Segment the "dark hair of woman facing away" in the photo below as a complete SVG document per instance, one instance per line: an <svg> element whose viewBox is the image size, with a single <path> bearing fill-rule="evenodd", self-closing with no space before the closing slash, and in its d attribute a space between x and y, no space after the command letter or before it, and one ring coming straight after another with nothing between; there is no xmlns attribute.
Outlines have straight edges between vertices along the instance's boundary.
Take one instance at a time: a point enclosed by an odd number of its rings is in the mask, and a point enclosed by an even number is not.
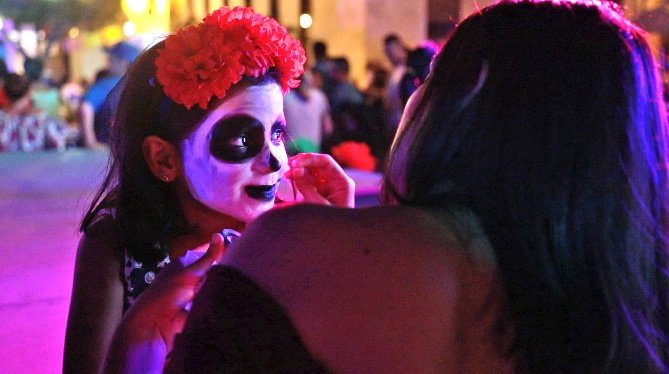
<svg viewBox="0 0 669 374"><path fill-rule="evenodd" d="M611 372L640 373L669 371L669 256L667 240L667 126L658 71L643 32L625 20L614 7L581 2L520 1L495 4L467 18L453 34L435 61L430 77L394 147L410 149L407 161L396 156L389 162L409 165L398 180L388 172L384 185L384 200L419 206L466 206L478 216L493 247L506 298L506 317L516 331L510 353L518 358L520 372Z"/></svg>
<svg viewBox="0 0 669 374"><path fill-rule="evenodd" d="M182 213L174 187L157 179L151 172L143 156L143 141L147 136L155 135L177 146L184 139L203 121L208 112L196 106L189 109L176 103L166 96L156 78L155 60L165 41L161 41L142 53L114 89L105 102L112 114L111 139L111 156L107 174L102 185L96 194L81 223L80 231L87 232L99 211L104 208L115 208L117 222L122 243L130 254L141 262L159 261L167 255L169 239L189 232L192 228ZM257 78L243 77L242 84L260 85L276 78L271 69L267 74Z"/></svg>

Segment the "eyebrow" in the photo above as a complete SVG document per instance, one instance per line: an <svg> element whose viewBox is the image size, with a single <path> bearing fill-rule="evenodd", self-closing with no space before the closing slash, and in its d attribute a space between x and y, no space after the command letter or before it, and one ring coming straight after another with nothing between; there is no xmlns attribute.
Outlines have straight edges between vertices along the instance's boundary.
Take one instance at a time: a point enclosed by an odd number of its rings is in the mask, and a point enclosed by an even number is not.
<svg viewBox="0 0 669 374"><path fill-rule="evenodd" d="M275 128L279 127L283 129L284 129L288 126L287 125L285 120L276 120L272 126L272 129L277 129Z"/></svg>
<svg viewBox="0 0 669 374"><path fill-rule="evenodd" d="M228 122L234 120L244 118L252 119L253 120L258 121L258 119L251 115L249 115L245 113L232 113L227 115L226 115L217 120L214 124L214 126Z"/></svg>

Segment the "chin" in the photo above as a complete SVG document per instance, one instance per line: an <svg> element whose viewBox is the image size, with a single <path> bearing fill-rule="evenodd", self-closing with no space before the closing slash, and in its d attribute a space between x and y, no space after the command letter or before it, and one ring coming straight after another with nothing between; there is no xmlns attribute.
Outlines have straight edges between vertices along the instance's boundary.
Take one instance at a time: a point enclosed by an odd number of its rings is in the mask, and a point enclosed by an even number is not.
<svg viewBox="0 0 669 374"><path fill-rule="evenodd" d="M241 212L236 212L232 214L230 212L226 213L243 222L249 223L264 213L270 210L274 207L274 202L273 200L269 202L257 203L253 206L249 206Z"/></svg>

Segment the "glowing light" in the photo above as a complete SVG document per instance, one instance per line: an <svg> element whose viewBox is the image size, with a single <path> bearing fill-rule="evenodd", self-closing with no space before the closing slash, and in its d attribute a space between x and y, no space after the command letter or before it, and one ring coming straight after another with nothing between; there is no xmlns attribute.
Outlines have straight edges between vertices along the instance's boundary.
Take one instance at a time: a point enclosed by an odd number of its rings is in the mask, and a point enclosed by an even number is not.
<svg viewBox="0 0 669 374"><path fill-rule="evenodd" d="M18 31L14 30L13 30L9 32L8 37L10 41L14 42L18 42L20 38L20 35Z"/></svg>
<svg viewBox="0 0 669 374"><path fill-rule="evenodd" d="M168 1L166 0L155 0L155 4L156 10L158 13L164 13L166 10Z"/></svg>
<svg viewBox="0 0 669 374"><path fill-rule="evenodd" d="M299 20L300 27L304 29L307 29L311 27L313 23L313 20L310 14L305 13L300 15Z"/></svg>
<svg viewBox="0 0 669 374"><path fill-rule="evenodd" d="M0 29L1 31L4 27L4 21L1 17L0 19Z"/></svg>
<svg viewBox="0 0 669 374"><path fill-rule="evenodd" d="M116 43L124 38L122 28L116 25L112 25L105 27L101 30L100 35L101 40L103 45L109 46Z"/></svg>
<svg viewBox="0 0 669 374"><path fill-rule="evenodd" d="M148 0L124 0L123 2L129 11L136 13L142 13L146 11L148 7Z"/></svg>
<svg viewBox="0 0 669 374"><path fill-rule="evenodd" d="M73 39L78 37L80 34L80 29L76 27L72 27L68 32L68 36Z"/></svg>
<svg viewBox="0 0 669 374"><path fill-rule="evenodd" d="M136 34L136 26L133 22L129 21L128 21L123 24L123 31L124 35L128 37L133 36Z"/></svg>
<svg viewBox="0 0 669 374"><path fill-rule="evenodd" d="M37 32L33 29L22 29L19 33L19 42L21 46L26 53L31 56L35 55L37 51Z"/></svg>

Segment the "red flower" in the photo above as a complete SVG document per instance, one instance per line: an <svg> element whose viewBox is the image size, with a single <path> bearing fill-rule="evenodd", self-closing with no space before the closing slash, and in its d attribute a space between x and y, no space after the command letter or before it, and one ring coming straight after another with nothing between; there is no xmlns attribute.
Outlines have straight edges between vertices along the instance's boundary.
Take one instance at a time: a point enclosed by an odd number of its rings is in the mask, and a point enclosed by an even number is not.
<svg viewBox="0 0 669 374"><path fill-rule="evenodd" d="M331 153L334 159L343 166L366 171L374 171L376 168L377 160L371 153L370 147L365 142L345 141L335 146L331 149Z"/></svg>
<svg viewBox="0 0 669 374"><path fill-rule="evenodd" d="M243 76L261 76L271 68L276 69L279 84L284 92L299 85L298 77L302 75L306 58L304 50L298 41L289 35L288 31L275 20L256 13L250 8L238 7L231 10L225 6L203 18L201 23L181 29L166 39L164 48L159 51L156 61L158 81L162 84L166 95L189 109L196 104L205 110L212 97L223 98L230 87L240 81Z"/></svg>

